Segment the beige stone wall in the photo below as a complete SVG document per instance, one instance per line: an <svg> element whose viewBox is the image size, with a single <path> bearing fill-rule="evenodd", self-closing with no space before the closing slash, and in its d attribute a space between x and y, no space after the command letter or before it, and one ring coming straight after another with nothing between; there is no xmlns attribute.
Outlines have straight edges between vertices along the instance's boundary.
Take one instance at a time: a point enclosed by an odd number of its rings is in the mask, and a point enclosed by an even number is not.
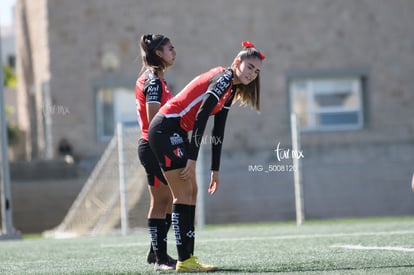
<svg viewBox="0 0 414 275"><path fill-rule="evenodd" d="M13 211L13 221L14 227L23 233L40 233L46 230L52 229L61 223L78 194L81 190L86 178L76 178L74 179L54 180L30 181L31 180L13 182L11 186L11 191Z"/></svg>
<svg viewBox="0 0 414 275"><path fill-rule="evenodd" d="M33 42L34 57L48 53L50 62L36 66L50 67L50 87L53 104L66 107L70 113L52 115L54 146L61 137L68 138L76 151L86 157L100 155L107 143L96 141L94 83L110 79L101 66L102 55L109 50L118 55L121 66L110 75L118 84L133 88L135 78L139 70L137 38L142 34L149 32L165 34L170 37L177 51L177 62L167 73L167 79L176 92L198 74L217 65L230 65L238 51L242 40L252 40L266 56L262 69L262 109L259 115L247 108L233 107L230 113L223 146L222 193L211 200L208 214L212 222L287 219L293 216L292 174L250 174L246 165L272 163L274 150L277 143L290 147L290 133L287 82L289 74L297 72L364 70L367 74L368 82L365 106L366 123L363 130L353 131L304 133L302 137L306 161L305 174L311 217L359 215L400 215L414 211L413 199L409 199L405 183L412 173L412 158L408 157L414 145L414 94L411 89L414 85L414 39L412 34L414 2L407 0L294 0L225 0L202 1L186 0L154 1L134 0L61 0L44 2L48 10L30 13L34 22L47 14L47 22L29 31L33 39L40 30L39 41ZM43 26L47 26L48 34L46 46L43 42ZM329 196L326 204L317 204L317 194L322 198ZM326 156L333 157L334 161L320 165ZM36 73L34 83L43 80L43 75ZM396 186L394 196L388 196L391 186ZM387 204L377 203L388 198ZM324 212L339 207L338 211ZM341 204L335 204L337 195ZM19 52L25 52L21 44ZM369 207L363 208L365 201Z"/></svg>
<svg viewBox="0 0 414 275"><path fill-rule="evenodd" d="M414 8L412 2L399 0L394 5L386 1L369 0L361 1L328 1L324 0L302 1L250 1L246 0L210 1L85 1L48 1L48 25L52 80L51 89L54 104L68 107L71 115L63 116L55 115L53 129L56 140L63 136L69 136L79 150L87 154L99 154L102 150L102 145L96 142L94 109L93 80L106 77L99 60L108 48L118 55L121 64L116 74L122 77L135 78L140 66L137 62L138 50L137 39L140 34L147 32L163 33L171 37L177 51L177 62L166 74L176 91L180 89L195 75L217 65L229 65L240 48L240 41L245 39L253 41L267 56L262 69L262 110L259 115L247 108L234 108L230 115L226 138L233 141L225 144L225 149L244 148L264 148L275 145L276 140L287 143L290 138L287 89L286 84L288 72L323 70L350 70L361 67L368 72L369 86L366 105L367 124L364 130L333 133L309 133L302 141L307 144L384 142L405 141L413 137L414 127L412 119L413 110L410 106L413 96L408 87L412 87L413 49L409 26L414 22L410 13ZM67 134L68 126L72 131Z"/></svg>
<svg viewBox="0 0 414 275"><path fill-rule="evenodd" d="M18 102L19 114L22 114L19 120L19 124L26 133L29 138L27 145L29 154L26 158L44 158L45 145L44 126L44 102L42 92L43 84L48 82L50 78L49 63L49 54L47 24L48 25L46 4L46 0L32 1L21 0L16 2L16 7L15 11L16 17L16 44L17 60L16 64L18 77Z"/></svg>

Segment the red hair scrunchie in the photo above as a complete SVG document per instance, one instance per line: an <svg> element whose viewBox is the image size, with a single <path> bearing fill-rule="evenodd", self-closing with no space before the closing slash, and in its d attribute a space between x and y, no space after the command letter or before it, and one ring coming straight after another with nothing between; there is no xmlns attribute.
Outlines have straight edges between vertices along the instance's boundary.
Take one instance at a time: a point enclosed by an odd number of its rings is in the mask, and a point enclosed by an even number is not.
<svg viewBox="0 0 414 275"><path fill-rule="evenodd" d="M242 44L243 47L250 48L255 48L254 44L252 42L248 41L243 41Z"/></svg>
<svg viewBox="0 0 414 275"><path fill-rule="evenodd" d="M253 43L249 41L242 41L242 43L241 43L243 47L248 48L255 48L255 47ZM258 53L259 57L262 61L265 59L265 55L256 49Z"/></svg>

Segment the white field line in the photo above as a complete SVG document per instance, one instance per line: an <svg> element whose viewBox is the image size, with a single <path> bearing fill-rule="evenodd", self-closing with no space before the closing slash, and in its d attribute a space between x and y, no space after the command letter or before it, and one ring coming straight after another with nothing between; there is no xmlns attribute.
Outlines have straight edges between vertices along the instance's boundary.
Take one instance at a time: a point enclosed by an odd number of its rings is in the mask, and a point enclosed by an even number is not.
<svg viewBox="0 0 414 275"><path fill-rule="evenodd" d="M135 242L133 243L129 243L111 244L101 244L100 247L103 248L108 248L125 247L133 247L144 246L148 246L149 244L149 242Z"/></svg>
<svg viewBox="0 0 414 275"><path fill-rule="evenodd" d="M408 231L398 231L376 232L365 232L343 233L319 234L312 234L296 235L274 236L252 237L230 238L203 240L197 242L207 242L205 243L211 242L234 241L245 241L268 240L278 240L297 239L301 239L324 238L332 238L349 237L372 236L395 235L399 235L414 234L413 230Z"/></svg>
<svg viewBox="0 0 414 275"><path fill-rule="evenodd" d="M278 240L301 239L324 238L333 238L350 237L373 236L401 235L414 234L414 230L409 230L405 231L394 231L372 232L365 232L343 233L321 234L311 234L295 235L273 236L251 237L220 238L208 239L196 239L197 244L198 243L223 242L253 241L268 240ZM135 243L130 243L106 244L101 244L101 248L122 247L144 246L148 245L148 242L137 242Z"/></svg>
<svg viewBox="0 0 414 275"><path fill-rule="evenodd" d="M414 252L414 248L399 247L385 246L372 246L352 245L341 245L337 244L339 245L333 245L330 247L335 248L353 249L356 250L384 250L389 251L408 252Z"/></svg>

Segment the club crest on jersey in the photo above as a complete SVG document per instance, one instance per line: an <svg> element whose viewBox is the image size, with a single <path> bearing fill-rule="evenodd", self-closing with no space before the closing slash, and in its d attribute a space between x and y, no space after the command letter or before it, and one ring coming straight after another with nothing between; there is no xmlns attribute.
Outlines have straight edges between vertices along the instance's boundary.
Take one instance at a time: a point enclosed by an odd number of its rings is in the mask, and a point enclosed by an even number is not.
<svg viewBox="0 0 414 275"><path fill-rule="evenodd" d="M183 139L178 133L174 133L171 137L170 135L170 139L171 145L176 145L184 143Z"/></svg>
<svg viewBox="0 0 414 275"><path fill-rule="evenodd" d="M178 158L182 158L184 155L184 153L182 148L179 147L175 149L174 148L173 152Z"/></svg>

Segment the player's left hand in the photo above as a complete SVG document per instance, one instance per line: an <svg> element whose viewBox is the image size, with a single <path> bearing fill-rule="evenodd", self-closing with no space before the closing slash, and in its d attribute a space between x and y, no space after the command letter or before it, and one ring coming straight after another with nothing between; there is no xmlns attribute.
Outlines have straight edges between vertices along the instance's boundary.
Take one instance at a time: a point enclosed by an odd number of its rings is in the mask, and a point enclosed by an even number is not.
<svg viewBox="0 0 414 275"><path fill-rule="evenodd" d="M212 171L211 174L211 178L209 186L208 191L211 195L215 193L217 191L219 184L219 176L218 171Z"/></svg>

